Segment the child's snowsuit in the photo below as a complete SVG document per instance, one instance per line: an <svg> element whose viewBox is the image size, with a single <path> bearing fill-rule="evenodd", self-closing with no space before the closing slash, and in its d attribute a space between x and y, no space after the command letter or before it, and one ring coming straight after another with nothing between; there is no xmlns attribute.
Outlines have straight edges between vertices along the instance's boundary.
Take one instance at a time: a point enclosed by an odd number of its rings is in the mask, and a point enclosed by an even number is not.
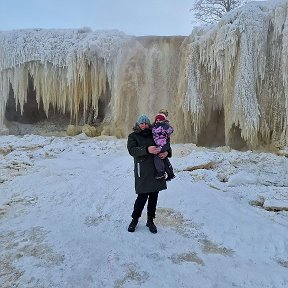
<svg viewBox="0 0 288 288"><path fill-rule="evenodd" d="M159 152L164 152L168 150L170 147L170 136L173 132L173 128L169 125L168 121L164 121L162 122L158 122L154 124L152 130L153 137L155 144L162 150ZM168 158L161 159L158 155L154 155L154 164L156 169L156 173L155 177L159 179L163 178L166 172L168 176L166 180L168 181L174 178L176 178L175 177L172 166Z"/></svg>

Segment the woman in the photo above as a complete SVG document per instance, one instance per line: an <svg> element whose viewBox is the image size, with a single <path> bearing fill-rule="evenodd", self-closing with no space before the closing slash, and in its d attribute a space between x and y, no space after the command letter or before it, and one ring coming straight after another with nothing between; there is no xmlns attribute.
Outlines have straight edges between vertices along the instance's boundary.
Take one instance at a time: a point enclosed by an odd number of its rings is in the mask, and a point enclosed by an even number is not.
<svg viewBox="0 0 288 288"><path fill-rule="evenodd" d="M171 157L171 149L160 154L160 149L155 145L152 134L150 122L149 118L145 115L141 115L138 119L132 133L128 137L127 148L130 154L134 159L134 166L135 188L136 194L138 195L134 205L134 209L132 215L132 220L128 228L128 232L134 232L148 198L147 213L147 221L146 225L149 229L151 233L157 233L157 228L153 221L155 215L159 191L167 189L165 178L159 179L155 179L154 155L159 153L159 157L163 159L167 157Z"/></svg>

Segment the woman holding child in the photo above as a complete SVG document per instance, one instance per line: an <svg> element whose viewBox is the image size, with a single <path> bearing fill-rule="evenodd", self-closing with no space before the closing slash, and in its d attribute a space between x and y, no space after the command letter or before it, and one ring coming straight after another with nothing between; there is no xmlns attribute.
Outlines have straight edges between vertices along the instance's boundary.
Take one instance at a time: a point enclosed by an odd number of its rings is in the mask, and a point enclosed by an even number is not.
<svg viewBox="0 0 288 288"><path fill-rule="evenodd" d="M172 156L171 148L164 152L160 152L161 149L155 145L153 138L151 126L149 118L145 115L141 115L138 119L132 133L128 136L127 147L129 153L134 159L135 190L137 195L132 215L132 220L128 228L128 232L134 232L145 205L148 199L147 210L147 221L146 225L149 229L151 233L157 233L157 228L153 221L155 217L158 195L159 191L167 189L165 178L157 179L155 178L156 172L154 162L154 155L158 155L161 159Z"/></svg>

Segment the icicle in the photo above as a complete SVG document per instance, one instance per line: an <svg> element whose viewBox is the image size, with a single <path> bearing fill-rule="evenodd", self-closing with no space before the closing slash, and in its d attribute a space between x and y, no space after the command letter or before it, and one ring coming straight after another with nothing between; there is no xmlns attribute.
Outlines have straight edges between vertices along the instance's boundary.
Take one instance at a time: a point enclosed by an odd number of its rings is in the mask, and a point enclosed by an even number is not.
<svg viewBox="0 0 288 288"><path fill-rule="evenodd" d="M188 71L186 101L189 110L191 111L196 133L200 133L199 129L206 129L201 125L203 117L208 118L212 110L219 110L223 107L225 115L225 127L226 143L229 144L229 131L234 127L238 126L241 130L241 136L252 147L258 146L259 136L266 142L273 141L270 137L273 131L276 139L287 142L288 88L288 64L287 9L288 5L287 1L276 2L251 3L228 14L221 20L219 24L207 30L194 30L190 37L190 60L186 63ZM203 87L202 82L208 83L209 88ZM192 57L196 53L198 57Z"/></svg>
<svg viewBox="0 0 288 288"><path fill-rule="evenodd" d="M23 112L23 107L27 100L28 76L32 75L34 86L36 90L36 100L39 106L42 99L46 115L48 116L50 106L64 113L70 111L72 117L77 119L81 102L83 104L84 114L89 108L90 102L97 111L98 107L98 100L101 94L105 93L106 85L106 81L112 82L113 72L113 64L122 46L131 38L120 32L116 31L101 31L93 32L87 29L73 30L48 30L37 29L33 30L20 30L0 32L0 70L1 74L0 93L1 97L0 106L0 123L3 123L5 107L9 92L9 84L10 82L14 92L16 104L19 103L21 112Z"/></svg>

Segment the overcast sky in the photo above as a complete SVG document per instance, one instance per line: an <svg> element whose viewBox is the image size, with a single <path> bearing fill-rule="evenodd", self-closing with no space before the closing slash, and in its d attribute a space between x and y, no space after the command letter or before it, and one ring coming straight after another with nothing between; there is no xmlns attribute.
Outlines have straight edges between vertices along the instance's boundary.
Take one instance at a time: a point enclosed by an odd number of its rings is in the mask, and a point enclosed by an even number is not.
<svg viewBox="0 0 288 288"><path fill-rule="evenodd" d="M194 27L191 23L192 19L192 13L188 11L192 6L193 0L90 0L44 0L0 0L0 30L24 29L29 28L73 28L90 27L94 30L111 29L117 29L131 35L189 35Z"/></svg>

